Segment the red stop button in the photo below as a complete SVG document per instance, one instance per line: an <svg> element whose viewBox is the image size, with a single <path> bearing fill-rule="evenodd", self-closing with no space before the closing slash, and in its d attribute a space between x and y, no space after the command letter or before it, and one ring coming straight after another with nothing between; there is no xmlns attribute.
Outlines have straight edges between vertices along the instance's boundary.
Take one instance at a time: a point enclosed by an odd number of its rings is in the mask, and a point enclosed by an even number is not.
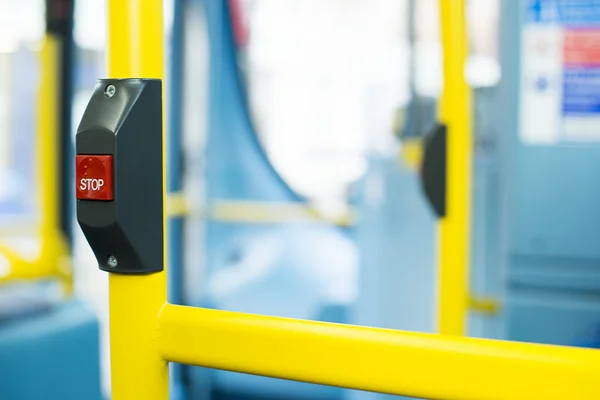
<svg viewBox="0 0 600 400"><path fill-rule="evenodd" d="M77 199L90 200L113 200L113 156L109 155L76 155L76 195Z"/></svg>

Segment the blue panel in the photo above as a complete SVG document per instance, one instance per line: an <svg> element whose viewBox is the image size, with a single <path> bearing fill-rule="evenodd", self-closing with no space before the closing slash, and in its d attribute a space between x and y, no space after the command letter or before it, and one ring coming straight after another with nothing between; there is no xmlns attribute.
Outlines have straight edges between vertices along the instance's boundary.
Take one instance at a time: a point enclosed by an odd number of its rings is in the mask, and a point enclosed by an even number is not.
<svg viewBox="0 0 600 400"><path fill-rule="evenodd" d="M52 399L71 400L101 400L100 379L99 340L98 324L92 311L81 303L73 301L56 306L52 310L41 315L25 318L0 326L0 398L8 400L12 399L27 400Z"/></svg>
<svg viewBox="0 0 600 400"><path fill-rule="evenodd" d="M519 146L514 176L513 210L510 216L512 223L510 233L513 252L519 254L582 258L600 258L600 183L596 177L600 175L600 147L558 146L548 147Z"/></svg>
<svg viewBox="0 0 600 400"><path fill-rule="evenodd" d="M591 260L549 257L511 257L511 266L509 278L510 287L520 287L560 291L565 293L584 294L600 296L600 260Z"/></svg>
<svg viewBox="0 0 600 400"><path fill-rule="evenodd" d="M600 325L600 304L596 298L587 298L577 299L570 296L562 296L558 293L549 291L520 290L515 292L507 304L508 326L507 339L520 341L562 345L578 345L590 338Z"/></svg>
<svg viewBox="0 0 600 400"><path fill-rule="evenodd" d="M506 312L506 338L512 340L570 345L582 344L596 332L600 322L600 267L600 188L596 178L600 170L600 146L591 143L550 145L527 145L519 142L519 119L530 117L544 117L520 115L518 103L521 67L521 31L525 23L548 23L566 26L598 26L600 21L600 2L593 0L542 0L527 2L525 8L504 2L502 8L502 106L497 108L498 128L503 134L499 137L501 146L500 195L501 205L500 246L503 257L507 256L508 273L501 281L507 285ZM596 71L571 69L564 72L563 115L577 115L598 112Z"/></svg>
<svg viewBox="0 0 600 400"><path fill-rule="evenodd" d="M600 185L596 178L600 172L600 146L592 143L546 146L531 146L518 142L518 122L511 119L508 131L509 141L514 148L506 156L503 162L507 164L505 178L509 188L509 238L510 252L519 255L584 259L600 259ZM516 8L512 13L513 18L505 23L518 25L520 31L523 24L548 21L566 25L598 25L600 21L600 2L596 0L541 0L528 2L528 8ZM597 69L568 68L564 71L563 115L595 114L600 111L600 76ZM510 44L513 48L505 55L504 68L509 71L503 76L511 82L506 85L512 89L519 81L518 75L521 64L519 53L520 37L511 37ZM504 102L518 98L518 89ZM544 118L539 115L529 116L519 114L519 118ZM504 111L508 116L512 114L513 107Z"/></svg>

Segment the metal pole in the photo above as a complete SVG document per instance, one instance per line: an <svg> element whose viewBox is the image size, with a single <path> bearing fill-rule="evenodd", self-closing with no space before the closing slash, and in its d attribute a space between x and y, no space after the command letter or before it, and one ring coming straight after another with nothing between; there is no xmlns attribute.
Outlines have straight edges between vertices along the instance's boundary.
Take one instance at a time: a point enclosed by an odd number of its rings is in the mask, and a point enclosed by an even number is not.
<svg viewBox="0 0 600 400"><path fill-rule="evenodd" d="M110 344L111 348L112 400L144 399L149 400L168 400L168 368L157 348L157 331L156 326L158 315L166 300L166 270L161 272L139 275L109 273ZM108 18L107 41L108 72L110 78L164 78L163 22L163 7L162 0L108 0ZM163 182L165 178L164 153L163 155ZM163 184L163 197L165 194L165 185Z"/></svg>
<svg viewBox="0 0 600 400"><path fill-rule="evenodd" d="M40 219L39 231L42 247L39 259L32 263L22 263L26 270L14 269L14 277L27 276L33 279L55 275L63 277L66 293L70 293L72 289L71 267L63 262L68 259L70 247L67 237L62 229L62 185L67 183L60 180L57 170L62 172L62 163L59 155L62 155L62 144L65 113L65 87L59 83L68 77L61 75L61 60L67 46L70 8L72 3L62 1L63 15L56 12L60 5L57 1L47 1L46 32L40 53L40 82L38 92L36 139L37 196Z"/></svg>
<svg viewBox="0 0 600 400"><path fill-rule="evenodd" d="M471 105L471 94L465 78L464 67L468 53L465 11L465 0L440 0L441 32L444 56L444 88L440 102L439 121L448 127L447 158L447 191L446 196L447 214L439 223L439 239L438 306L438 331L443 334L462 335L466 334L466 319L468 307L468 285L470 242L472 160Z"/></svg>
<svg viewBox="0 0 600 400"><path fill-rule="evenodd" d="M70 249L72 242L73 189L72 168L73 149L71 124L72 106L74 46L73 39L73 24L75 0L46 0L46 35L53 37L58 43L54 56L58 65L58 75L55 79L60 83L54 98L58 97L57 110L59 117L57 121L58 136L57 140L59 145L57 149L59 178L58 183L58 209L58 222L66 243ZM51 171L57 171L54 166Z"/></svg>

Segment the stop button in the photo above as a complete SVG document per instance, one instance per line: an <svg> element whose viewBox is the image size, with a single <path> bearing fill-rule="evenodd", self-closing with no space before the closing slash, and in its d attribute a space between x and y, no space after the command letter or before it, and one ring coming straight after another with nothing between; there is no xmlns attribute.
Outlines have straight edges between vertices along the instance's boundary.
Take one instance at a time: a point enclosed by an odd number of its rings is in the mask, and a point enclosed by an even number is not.
<svg viewBox="0 0 600 400"><path fill-rule="evenodd" d="M76 155L76 198L82 200L101 200L110 201L114 199L113 192L113 156L109 155Z"/></svg>

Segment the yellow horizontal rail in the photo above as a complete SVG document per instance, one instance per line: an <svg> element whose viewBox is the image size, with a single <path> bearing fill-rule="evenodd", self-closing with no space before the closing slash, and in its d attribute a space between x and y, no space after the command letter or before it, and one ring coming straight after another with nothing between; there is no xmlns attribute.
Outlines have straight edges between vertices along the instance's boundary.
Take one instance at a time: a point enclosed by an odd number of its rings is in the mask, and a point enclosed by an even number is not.
<svg viewBox="0 0 600 400"><path fill-rule="evenodd" d="M205 216L214 221L237 223L246 223L263 224L304 222L311 223L329 223L340 226L350 226L354 224L356 219L355 211L350 207L339 215L330 217L319 211L315 205L302 203L263 202L259 201L231 200L217 200L205 208L192 206L183 194L178 192L169 195L167 199L167 216L171 218L195 214Z"/></svg>
<svg viewBox="0 0 600 400"><path fill-rule="evenodd" d="M61 236L57 236L54 240L43 241L40 255L34 260L29 260L19 254L8 246L0 244L0 256L4 258L8 264L8 266L4 274L0 274L0 284L16 281L33 281L58 278L62 280L64 293L68 295L72 293L72 271L71 258Z"/></svg>
<svg viewBox="0 0 600 400"><path fill-rule="evenodd" d="M210 206L209 211L209 218L220 221L229 222L264 223L303 222L312 222L329 223L342 226L349 226L353 224L355 219L354 213L350 210L338 216L330 217L326 216L314 206L309 204L295 203L277 203L245 201L217 201Z"/></svg>
<svg viewBox="0 0 600 400"><path fill-rule="evenodd" d="M57 272L53 264L43 263L33 261L29 261L7 246L0 244L0 254L8 264L8 267L0 277L0 284L14 280L33 280L43 278L56 276Z"/></svg>
<svg viewBox="0 0 600 400"><path fill-rule="evenodd" d="M9 238L20 237L32 237L38 235L39 231L39 227L37 223L8 223L0 225L0 239L8 237Z"/></svg>
<svg viewBox="0 0 600 400"><path fill-rule="evenodd" d="M163 357L169 361L220 369L364 390L434 399L494 399L529 400L600 399L600 352L596 350L408 332L255 315L166 304L158 317L158 345Z"/></svg>

